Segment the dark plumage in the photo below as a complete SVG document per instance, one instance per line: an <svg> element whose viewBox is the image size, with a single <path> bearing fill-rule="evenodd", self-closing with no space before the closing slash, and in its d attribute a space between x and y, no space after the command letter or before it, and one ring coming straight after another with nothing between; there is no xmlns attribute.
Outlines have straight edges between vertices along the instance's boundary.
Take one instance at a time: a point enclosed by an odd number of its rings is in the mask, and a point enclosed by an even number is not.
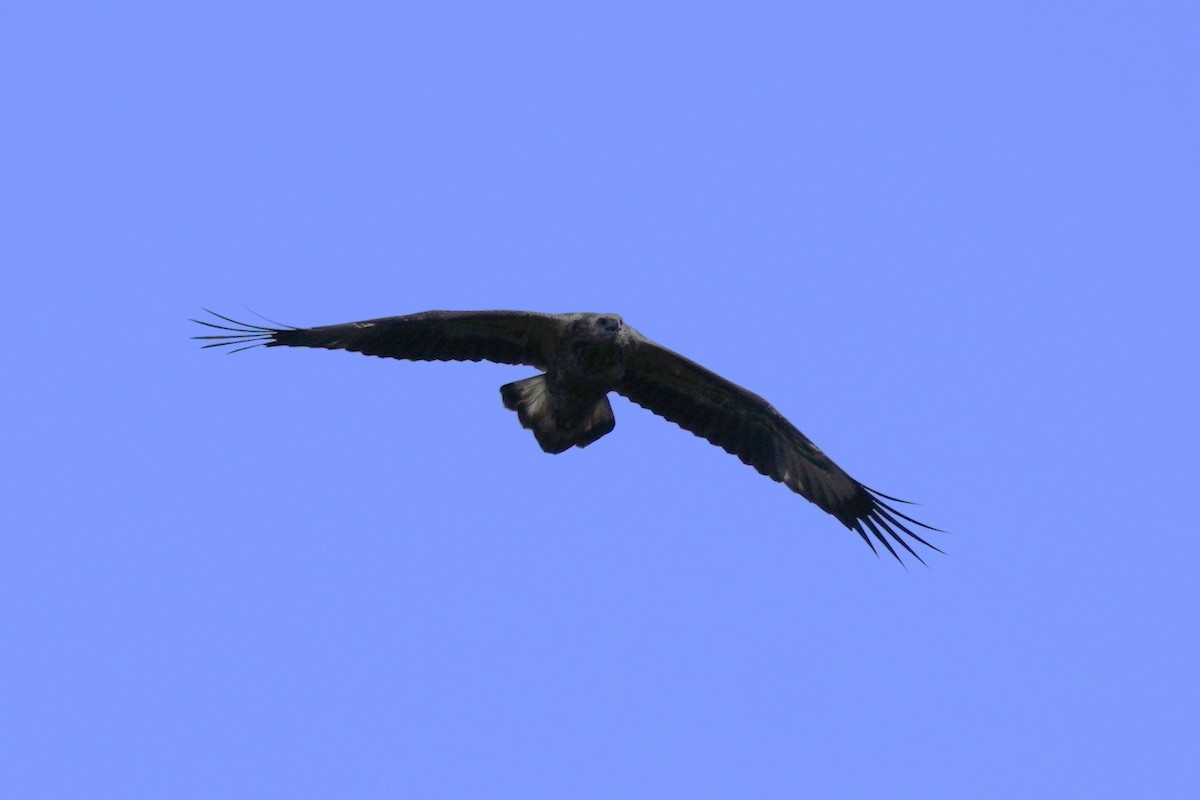
<svg viewBox="0 0 1200 800"><path fill-rule="evenodd" d="M578 313L556 314L510 311L429 311L415 314L309 328L253 326L210 312L228 325L192 320L227 333L194 337L212 341L204 347L232 347L234 352L256 346L285 346L342 349L380 357L428 361L485 361L532 366L544 373L501 386L502 401L535 436L543 451L554 453L588 445L610 432L616 423L606 394L612 390L735 455L764 475L782 483L838 519L876 550L870 534L899 560L893 541L921 560L905 537L938 551L910 526L939 530L912 519L884 501L905 502L870 489L849 476L764 399L639 334L615 314Z"/></svg>

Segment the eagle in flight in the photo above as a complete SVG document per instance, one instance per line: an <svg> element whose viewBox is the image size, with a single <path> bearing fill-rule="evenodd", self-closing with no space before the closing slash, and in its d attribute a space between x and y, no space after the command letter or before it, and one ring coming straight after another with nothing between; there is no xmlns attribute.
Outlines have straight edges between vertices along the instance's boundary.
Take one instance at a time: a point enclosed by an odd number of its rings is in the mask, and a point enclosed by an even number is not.
<svg viewBox="0 0 1200 800"><path fill-rule="evenodd" d="M847 474L764 399L643 336L614 313L545 313L514 311L433 311L310 328L268 327L243 323L209 311L219 322L191 320L225 332L194 337L213 341L203 347L231 347L230 353L262 345L339 349L380 357L424 361L486 361L534 367L543 373L501 386L503 405L516 413L522 426L531 430L544 452L558 454L572 447L586 447L614 429L615 419L607 395L613 391L729 452L764 475L782 483L833 516L858 535L877 553L871 535L900 561L893 542L924 563L905 537L941 553L913 530L914 526L938 532L885 502L906 502L866 487Z"/></svg>

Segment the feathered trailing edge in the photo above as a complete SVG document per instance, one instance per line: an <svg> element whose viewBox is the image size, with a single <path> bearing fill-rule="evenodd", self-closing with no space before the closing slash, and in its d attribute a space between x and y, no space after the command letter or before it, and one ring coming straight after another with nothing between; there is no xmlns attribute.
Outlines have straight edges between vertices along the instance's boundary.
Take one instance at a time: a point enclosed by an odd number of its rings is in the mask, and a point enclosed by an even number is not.
<svg viewBox="0 0 1200 800"><path fill-rule="evenodd" d="M234 347L226 353L233 353L259 346L264 346L274 341L275 334L283 330L300 330L296 327L277 323L278 328L271 328L244 323L224 316L205 308L204 311L237 327L231 327L197 319L189 319L191 321L210 328L234 332L230 334L216 335L198 335L191 338L201 340L216 340L202 346L201 348Z"/></svg>

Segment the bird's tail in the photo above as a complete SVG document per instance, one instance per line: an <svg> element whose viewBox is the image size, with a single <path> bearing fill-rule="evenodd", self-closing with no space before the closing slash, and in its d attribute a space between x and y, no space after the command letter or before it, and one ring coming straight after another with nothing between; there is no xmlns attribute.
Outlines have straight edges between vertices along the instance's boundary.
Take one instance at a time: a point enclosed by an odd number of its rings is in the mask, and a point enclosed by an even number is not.
<svg viewBox="0 0 1200 800"><path fill-rule="evenodd" d="M532 430L540 446L545 452L558 454L572 447L585 447L614 429L615 419L607 396L601 396L595 403L580 409L561 409L547 386L545 374L502 385L501 392L505 407L516 412L523 427Z"/></svg>

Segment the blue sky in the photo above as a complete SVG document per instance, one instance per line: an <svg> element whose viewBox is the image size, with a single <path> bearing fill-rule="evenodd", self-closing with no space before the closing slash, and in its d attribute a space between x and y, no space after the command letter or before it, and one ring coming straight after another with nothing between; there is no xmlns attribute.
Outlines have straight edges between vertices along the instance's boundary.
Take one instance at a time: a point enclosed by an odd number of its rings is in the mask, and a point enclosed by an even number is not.
<svg viewBox="0 0 1200 800"><path fill-rule="evenodd" d="M1190 3L627 4L22 3L0 11L1 255L6 275L5 495L0 558L0 793L7 797L733 798L1192 797L1197 783L1197 358L1200 13ZM877 558L834 519L720 451L618 398L616 431L586 450L547 457L500 402L497 387L532 371L496 365L386 362L338 352L259 350L223 357L189 341L200 306L309 326L445 307L617 311L642 332L765 396L858 480L920 503L918 517L946 530L926 568Z"/></svg>

